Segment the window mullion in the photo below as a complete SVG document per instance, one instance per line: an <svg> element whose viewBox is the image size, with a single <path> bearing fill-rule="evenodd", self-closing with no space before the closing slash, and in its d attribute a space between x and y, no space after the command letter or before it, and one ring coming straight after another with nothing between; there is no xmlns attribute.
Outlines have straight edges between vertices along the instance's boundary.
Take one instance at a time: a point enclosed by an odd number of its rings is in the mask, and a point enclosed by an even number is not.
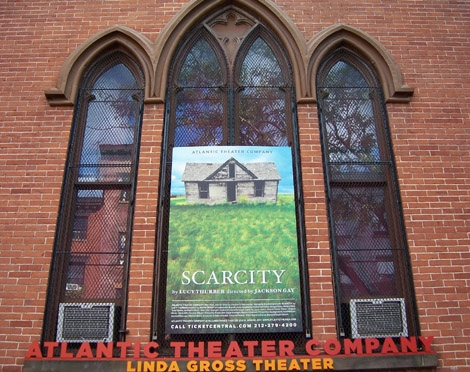
<svg viewBox="0 0 470 372"><path fill-rule="evenodd" d="M227 96L228 102L228 136L227 143L230 147L230 145L235 145L235 130L234 109L234 89L233 85L229 85L228 88L228 98Z"/></svg>

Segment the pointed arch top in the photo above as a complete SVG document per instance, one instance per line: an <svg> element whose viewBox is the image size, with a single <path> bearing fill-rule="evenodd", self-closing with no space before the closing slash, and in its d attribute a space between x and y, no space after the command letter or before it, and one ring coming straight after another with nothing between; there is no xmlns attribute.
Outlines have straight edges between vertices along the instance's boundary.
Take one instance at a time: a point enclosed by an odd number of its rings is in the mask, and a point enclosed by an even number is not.
<svg viewBox="0 0 470 372"><path fill-rule="evenodd" d="M154 69L152 65L153 55L153 47L151 42L146 38L137 32L127 27L117 25L108 29L102 31L94 35L81 44L65 61L60 70L55 88L44 91L48 101L51 106L73 106L77 96L83 74L90 64L105 51L116 50L120 50L132 56L140 65L145 77L145 101L152 100L152 96L151 92L154 79Z"/></svg>
<svg viewBox="0 0 470 372"><path fill-rule="evenodd" d="M207 1L193 0L182 9L166 26L159 35L155 43L156 51L154 63L156 67L155 82L155 96L157 100L163 102L171 60L182 38L197 24L203 21L213 20L217 14L221 14L230 9L246 15L247 22L261 22L275 34L288 54L292 66L298 97L304 96L307 90L305 62L304 58L307 48L305 40L293 22L270 0L211 0Z"/></svg>
<svg viewBox="0 0 470 372"><path fill-rule="evenodd" d="M322 59L329 53L340 47L347 47L364 57L374 66L381 82L387 102L410 102L414 89L404 84L401 71L391 55L380 42L360 30L345 24L335 24L323 30L307 43L295 24L270 0L193 0L180 10L159 34L156 40L152 42L138 32L127 27L117 25L97 33L81 44L65 61L59 72L56 87L45 91L46 98L51 106L73 106L75 101L83 74L92 61L104 52L114 49L121 50L135 58L142 68L145 78L145 103L161 103L165 102L165 95L172 58L181 41L192 28L201 23L206 27L212 28L216 36L227 15L242 15L236 22L245 22L245 27L255 27L260 23L269 28L281 43L291 63L296 92L297 101L301 103L316 102L315 76ZM231 21L226 17L226 23Z"/></svg>
<svg viewBox="0 0 470 372"><path fill-rule="evenodd" d="M313 39L308 43L308 75L310 84L308 88L307 97L311 97L308 101L316 102L316 95L315 77L322 61L327 55L340 47L346 47L356 52L370 62L375 69L382 85L386 102L409 102L414 91L414 89L405 84L403 80L401 71L391 55L381 43L369 35L355 28L345 24L336 24L327 28L321 32Z"/></svg>

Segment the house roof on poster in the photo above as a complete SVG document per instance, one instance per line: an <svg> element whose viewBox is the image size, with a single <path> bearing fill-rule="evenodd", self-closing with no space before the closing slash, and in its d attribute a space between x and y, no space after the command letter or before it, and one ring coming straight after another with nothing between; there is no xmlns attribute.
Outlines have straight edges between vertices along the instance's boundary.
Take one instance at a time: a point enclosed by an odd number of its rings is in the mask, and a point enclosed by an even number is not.
<svg viewBox="0 0 470 372"><path fill-rule="evenodd" d="M232 157L223 163L187 163L182 178L182 182L201 181L210 181L213 175L214 175L231 161L233 161L248 173L255 180L281 180L281 178L277 168L274 162L250 163L242 164Z"/></svg>

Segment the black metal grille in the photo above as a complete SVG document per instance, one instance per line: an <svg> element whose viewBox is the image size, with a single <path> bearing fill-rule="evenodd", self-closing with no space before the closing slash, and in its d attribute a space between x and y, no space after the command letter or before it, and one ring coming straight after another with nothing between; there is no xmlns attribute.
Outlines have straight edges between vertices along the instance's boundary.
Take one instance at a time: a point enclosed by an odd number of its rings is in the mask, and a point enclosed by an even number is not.
<svg viewBox="0 0 470 372"><path fill-rule="evenodd" d="M57 336L57 340L61 342L75 343L86 342L112 342L114 338L114 330L115 322L114 318L115 308L114 304L110 303L104 304L66 304L62 303L59 309Z"/></svg>
<svg viewBox="0 0 470 372"><path fill-rule="evenodd" d="M406 320L406 313L404 299L400 298L383 298L371 300L350 300L351 325L353 338L384 337L404 337L408 336L408 332Z"/></svg>
<svg viewBox="0 0 470 372"><path fill-rule="evenodd" d="M257 146L291 146L292 116L292 104L293 94L289 67L262 37L257 37L240 50L233 66L226 68L224 58L218 58L216 48L205 41L187 42L183 44L175 59L175 68L170 75L169 100L169 126L167 154L164 160L161 195L165 195L159 217L161 223L158 240L161 246L159 260L160 273L157 284L157 301L153 337L159 341L161 356L171 356L173 350L168 346L171 341L183 340L188 341L221 340L225 349L233 339L241 342L245 340L280 339L292 339L301 350L305 341L305 334L300 332L284 333L264 333L254 331L223 334L208 330L200 332L196 330L191 334L175 334L167 331L165 325L167 272L170 200L170 185L172 161L172 147L228 145ZM211 238L198 235L198 230L187 231L190 239L211 242ZM207 197L209 191L200 183L197 190L201 198ZM185 254L183 260L196 260L191 255ZM257 194L261 195L263 191L258 184ZM223 304L227 311L236 312ZM215 315L209 310L207 317ZM178 67L178 60L185 61ZM255 353L259 355L260 349L256 348ZM224 70L228 70L226 79ZM193 261L196 268L198 261Z"/></svg>
<svg viewBox="0 0 470 372"><path fill-rule="evenodd" d="M244 57L239 69L235 69L232 84L228 84L224 81L222 64L210 44L202 38L192 45L179 69L173 73L178 74L169 90L174 107L172 125L174 129L173 138L173 146L208 146L234 144L248 146L285 146L289 145L287 129L291 118L287 116L287 109L291 104L292 90L287 75L270 46L261 38L257 38L250 47Z"/></svg>
<svg viewBox="0 0 470 372"><path fill-rule="evenodd" d="M326 60L320 69L318 84L319 109L321 122L328 194L330 224L333 252L340 335L352 336L351 321L359 319L364 313L356 313L358 308L349 306L352 299L391 299L404 297L410 307L410 296L406 289L410 285L406 273L407 252L399 221L400 213L395 191L396 175L391 155L391 147L381 90L371 69L358 58L348 51L341 49ZM358 326L364 330L368 325L380 327L392 327L391 312L389 319L371 321L374 315L369 313L369 318L364 316ZM375 329L375 336L388 333L384 330ZM387 308L383 306L382 311L388 312Z"/></svg>
<svg viewBox="0 0 470 372"><path fill-rule="evenodd" d="M117 51L108 55L94 64L85 76L78 100L65 182L67 188L63 197L62 219L59 224L59 237L55 251L50 300L51 315L46 320L57 326L67 340L93 338L93 332L108 326L104 320L88 314L112 307L113 329L121 329L119 322L124 321L121 310L125 305L129 253L130 231L138 138L143 104L143 76L132 60ZM82 315L87 319L83 328L76 327L78 320ZM53 324L49 324L48 338L52 338ZM110 341L117 339L116 332L106 339ZM99 308L91 305L104 303L110 305Z"/></svg>

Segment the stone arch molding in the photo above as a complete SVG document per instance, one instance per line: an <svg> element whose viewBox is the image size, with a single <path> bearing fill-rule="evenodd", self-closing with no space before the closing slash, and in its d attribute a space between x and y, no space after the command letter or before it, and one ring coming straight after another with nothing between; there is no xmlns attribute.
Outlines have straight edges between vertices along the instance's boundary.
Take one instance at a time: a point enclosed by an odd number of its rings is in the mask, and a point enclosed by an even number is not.
<svg viewBox="0 0 470 372"><path fill-rule="evenodd" d="M95 34L79 46L65 61L59 72L56 87L45 91L46 98L51 106L66 106L73 105L76 100L82 77L87 68L103 53L109 50L122 50L134 57L140 65L144 74L146 82L145 93L145 99L151 99L152 95L149 82L153 81L154 71L152 60L153 44L146 38L137 32L129 28L121 26L116 26Z"/></svg>
<svg viewBox="0 0 470 372"><path fill-rule="evenodd" d="M401 70L385 47L374 38L358 29L348 25L342 24L335 24L325 29L309 42L308 47L308 62L307 72L310 84L307 91L307 95L306 99L310 98L311 101L316 102L316 87L315 85L317 72L320 65L323 60L328 54L341 47L345 47L355 52L370 62L374 68L380 80L383 89L386 102L409 102L414 91L414 89L403 83Z"/></svg>
<svg viewBox="0 0 470 372"><path fill-rule="evenodd" d="M210 0L206 1L192 0L165 26L154 43L133 29L118 25L102 31L92 36L82 44L67 58L59 72L56 87L45 91L46 98L51 106L61 106L74 105L83 74L89 65L102 53L111 49L121 49L133 56L141 65L146 80L145 91L145 103L163 103L165 99L166 84L172 57L180 41L202 19L212 19L215 15L232 10L245 15L253 21L259 20L273 31L283 46L291 62L296 89L297 103L316 103L315 76L321 60L330 52L337 48L344 46L352 49L370 61L375 67L384 89L385 99L389 102L408 102L414 90L403 83L401 71L389 53L378 41L359 30L345 24L337 24L329 27L318 34L308 43L291 20L270 0Z"/></svg>

